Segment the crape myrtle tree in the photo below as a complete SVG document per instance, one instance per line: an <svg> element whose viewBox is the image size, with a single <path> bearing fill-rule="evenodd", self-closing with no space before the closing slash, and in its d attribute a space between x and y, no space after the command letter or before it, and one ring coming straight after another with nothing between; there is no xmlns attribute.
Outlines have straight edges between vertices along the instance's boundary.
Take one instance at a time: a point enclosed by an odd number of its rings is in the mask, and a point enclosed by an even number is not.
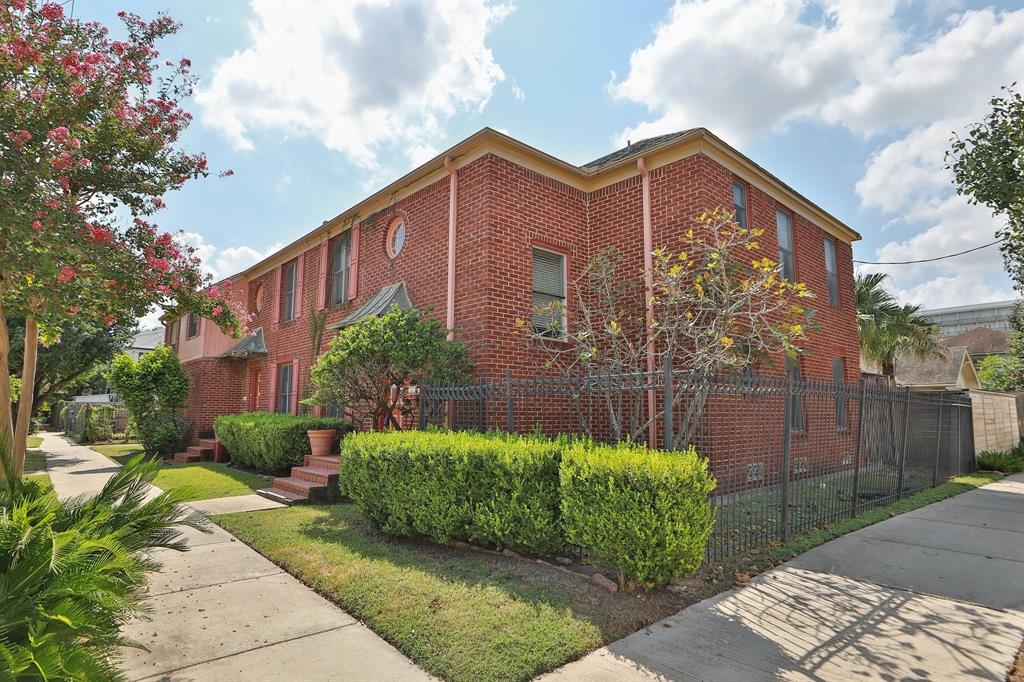
<svg viewBox="0 0 1024 682"><path fill-rule="evenodd" d="M563 374L633 374L647 371L649 356L653 356L655 367L661 368L666 357L671 357L676 369L704 376L739 371L758 363L770 365L779 354L797 355L814 326L806 301L814 296L805 284L784 278L779 263L763 254L760 239L764 230L744 228L734 222L732 211L720 208L698 215L677 246L656 248L652 254L650 305L654 315L648 326L643 305L645 271L635 280L624 270L621 256L612 248L593 256L576 280L571 333L562 339L560 301L536 310L535 318L551 320L551 329L532 326L527 336L549 353L549 365L558 367ZM624 391L613 391L603 397L613 436L617 439L641 440L651 421L664 414L644 415L642 400L624 400ZM704 411L708 388L696 388L682 416L681 428L676 432L674 447L685 447L692 441ZM522 328L530 326L520 318L516 324Z"/></svg>
<svg viewBox="0 0 1024 682"><path fill-rule="evenodd" d="M10 340L5 320L9 316L25 318L22 386L34 386L38 344L57 344L62 321L73 318L111 324L140 317L155 305L167 310L188 310L207 317L228 333L240 334L245 321L227 286L211 286L192 250L148 219L163 206L163 196L193 178L208 176L206 157L181 150L177 142L192 118L180 105L191 93L194 81L188 60L162 60L155 45L180 27L163 14L150 22L130 13L119 13L124 39L113 40L104 25L68 18L59 4L0 0L0 315L0 438L13 442L14 476L22 473L26 438L33 406L25 390L16 415L11 413L9 360Z"/></svg>

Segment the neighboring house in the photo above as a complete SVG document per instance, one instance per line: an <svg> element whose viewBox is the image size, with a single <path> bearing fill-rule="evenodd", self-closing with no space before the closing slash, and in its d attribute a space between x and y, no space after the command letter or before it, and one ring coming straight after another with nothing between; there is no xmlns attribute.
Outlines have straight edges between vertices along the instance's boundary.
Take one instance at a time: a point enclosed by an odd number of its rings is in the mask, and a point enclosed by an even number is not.
<svg viewBox="0 0 1024 682"><path fill-rule="evenodd" d="M159 326L158 328L141 330L134 338L131 345L124 351L137 360L143 355L153 350L164 342L165 329Z"/></svg>
<svg viewBox="0 0 1024 682"><path fill-rule="evenodd" d="M921 310L918 315L928 318L939 326L940 336L945 337L957 336L978 327L983 327L1003 331L1010 331L1009 319L1018 301L1010 300L998 302L974 304L962 306Z"/></svg>
<svg viewBox="0 0 1024 682"><path fill-rule="evenodd" d="M977 327L971 330L955 336L942 338L940 343L947 348L960 347L965 347L972 360L976 362L987 355L1000 355L1008 353L1012 337L1012 332L982 327Z"/></svg>
<svg viewBox="0 0 1024 682"><path fill-rule="evenodd" d="M910 387L916 390L940 391L945 390L981 390L981 383L965 346L948 347L943 357L923 359L908 357L901 358L896 362L895 381L897 385Z"/></svg>
<svg viewBox="0 0 1024 682"><path fill-rule="evenodd" d="M594 253L613 245L624 256L626 273L642 270L646 229L653 247L676 245L700 212L720 205L735 209L742 223L766 229L761 243L766 255L777 257L818 296L811 301L819 327L794 370L808 377L857 381L859 360L851 243L860 235L703 128L642 140L583 166L574 166L491 129L484 129L232 278L235 293L255 317L251 336L239 342L220 333L214 324L192 315L170 322L165 333L192 379L188 415L195 420L194 438L210 435L215 415L248 410L295 412L308 388L309 367L320 350L312 348L311 318L316 311L327 310L327 343L337 328L386 309L390 303L427 308L468 343L478 379L497 379L510 369L519 377L537 376L547 355L529 342L515 320L532 318L534 304L558 299L568 303L565 330L573 330L574 279ZM782 357L771 371L782 373Z"/></svg>

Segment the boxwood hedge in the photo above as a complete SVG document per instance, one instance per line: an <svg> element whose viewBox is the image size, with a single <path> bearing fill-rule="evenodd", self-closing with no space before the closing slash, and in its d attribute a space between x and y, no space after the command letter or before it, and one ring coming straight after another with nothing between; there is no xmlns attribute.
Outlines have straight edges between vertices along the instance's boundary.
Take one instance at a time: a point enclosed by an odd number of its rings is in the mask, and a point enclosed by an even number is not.
<svg viewBox="0 0 1024 682"><path fill-rule="evenodd" d="M589 441L443 431L355 433L341 442L340 491L356 503L371 524L393 535L428 537L440 542L456 539L543 555L574 545L619 567L622 584L658 585L699 567L714 518L707 496L716 484L705 463L694 451L660 452L637 446L603 446Z"/></svg>
<svg viewBox="0 0 1024 682"><path fill-rule="evenodd" d="M352 430L352 424L345 419L299 416L262 412L252 412L220 416L216 418L214 427L217 438L223 443L234 462L268 473L282 472L292 466L302 465L305 455L311 454L307 431L314 429L336 429L340 438Z"/></svg>

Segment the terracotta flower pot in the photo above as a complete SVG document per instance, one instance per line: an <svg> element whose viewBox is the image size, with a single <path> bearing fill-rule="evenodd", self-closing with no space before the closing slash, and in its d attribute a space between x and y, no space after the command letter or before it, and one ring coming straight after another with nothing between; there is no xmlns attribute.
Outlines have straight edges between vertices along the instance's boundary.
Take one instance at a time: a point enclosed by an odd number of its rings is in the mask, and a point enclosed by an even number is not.
<svg viewBox="0 0 1024 682"><path fill-rule="evenodd" d="M337 434L337 429L326 429L322 430L308 430L307 433L310 443L312 456L328 456L332 454L332 447Z"/></svg>

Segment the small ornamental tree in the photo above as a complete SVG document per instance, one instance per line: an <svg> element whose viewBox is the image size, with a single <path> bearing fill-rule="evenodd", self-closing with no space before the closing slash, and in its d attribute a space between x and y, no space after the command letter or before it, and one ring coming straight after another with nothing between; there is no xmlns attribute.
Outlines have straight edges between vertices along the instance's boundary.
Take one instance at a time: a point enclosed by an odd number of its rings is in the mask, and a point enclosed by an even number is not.
<svg viewBox="0 0 1024 682"><path fill-rule="evenodd" d="M24 386L34 386L38 344L57 343L62 322L72 317L109 324L142 316L153 306L197 312L229 333L239 334L245 324L241 307L231 300L228 286L210 286L192 250L148 220L163 204L163 194L181 187L188 179L208 175L206 157L179 150L177 142L192 118L179 104L190 95L194 81L188 60L161 60L155 44L179 28L167 15L148 22L133 14L120 12L125 39L113 41L104 25L68 18L60 4L0 0L0 263L0 440L13 441L15 475L22 473L26 438L33 405L24 393L15 418L10 407L8 359L10 344L6 316L25 318L25 347L21 377ZM127 213L133 217L126 225L118 219Z"/></svg>
<svg viewBox="0 0 1024 682"><path fill-rule="evenodd" d="M571 333L567 339L559 339L558 329L531 331L529 341L548 350L551 364L563 373L628 374L647 372L649 357L660 370L666 356L672 358L675 369L705 375L740 370L758 362L770 365L775 354L798 354L812 326L805 300L814 297L805 284L783 278L780 263L764 255L759 242L764 230L742 228L732 220L732 213L722 208L698 216L678 247L654 249L652 256L650 305L654 314L647 324L643 283L623 275L620 255L612 249L598 254L585 267L576 284ZM609 395L605 402L613 435L619 440L641 440L652 419L660 418L662 413L641 417L642 402ZM697 387L676 436L675 448L688 446L702 417L707 391ZM562 315L545 307L539 317L552 320L560 330ZM524 329L526 321L519 319L516 324Z"/></svg>
<svg viewBox="0 0 1024 682"><path fill-rule="evenodd" d="M127 354L118 355L113 361L110 373L111 386L126 407L139 432L141 442L149 454L172 455L183 445L189 424L177 411L185 406L189 388L189 378L172 349L167 346L161 346L136 360Z"/></svg>
<svg viewBox="0 0 1024 682"><path fill-rule="evenodd" d="M463 380L471 367L467 349L462 343L448 339L445 331L437 320L427 317L423 311L405 310L393 306L386 314L368 318L340 331L310 371L315 393L304 402L308 404L343 405L349 407L358 423L368 418L373 429L381 422L385 428L402 428L394 416L396 410L401 411L406 404L410 388L426 382Z"/></svg>

